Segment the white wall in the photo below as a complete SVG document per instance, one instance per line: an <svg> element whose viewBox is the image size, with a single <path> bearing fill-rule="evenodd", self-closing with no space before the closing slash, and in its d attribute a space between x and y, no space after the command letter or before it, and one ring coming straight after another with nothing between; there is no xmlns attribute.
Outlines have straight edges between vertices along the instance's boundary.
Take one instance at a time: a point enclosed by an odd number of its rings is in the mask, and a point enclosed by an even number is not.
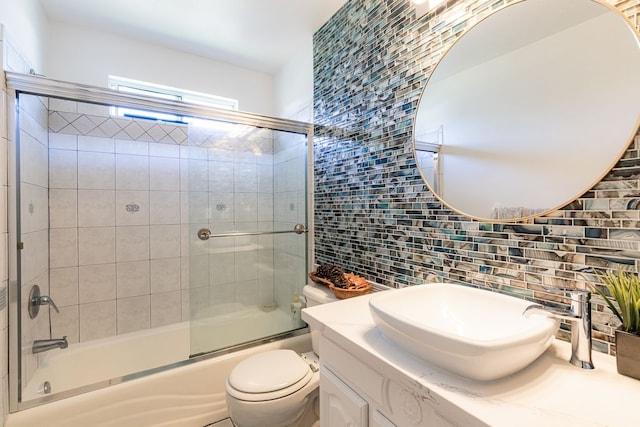
<svg viewBox="0 0 640 427"><path fill-rule="evenodd" d="M56 79L106 87L107 76L111 74L238 99L241 110L256 113L307 121L312 120L311 109L313 94L313 64L312 37L304 41L296 54L277 72L275 76L148 43L125 38L89 28L54 22L48 22L37 0L0 0L0 19L20 55L35 71Z"/></svg>
<svg viewBox="0 0 640 427"><path fill-rule="evenodd" d="M47 24L46 18L38 0L0 0L0 21L4 26L11 38L11 42L29 64L37 72L42 72L44 61L44 54L45 50L43 32L46 30Z"/></svg>
<svg viewBox="0 0 640 427"><path fill-rule="evenodd" d="M290 59L275 75L275 91L276 115L280 117L303 121L312 121L313 87L313 44L312 39L310 36L301 46L298 50Z"/></svg>
<svg viewBox="0 0 640 427"><path fill-rule="evenodd" d="M93 29L54 22L49 22L49 28L45 74L50 78L106 87L109 74L232 98L239 99L239 110L268 115L275 115L275 110L273 77L268 74L216 61L195 55Z"/></svg>

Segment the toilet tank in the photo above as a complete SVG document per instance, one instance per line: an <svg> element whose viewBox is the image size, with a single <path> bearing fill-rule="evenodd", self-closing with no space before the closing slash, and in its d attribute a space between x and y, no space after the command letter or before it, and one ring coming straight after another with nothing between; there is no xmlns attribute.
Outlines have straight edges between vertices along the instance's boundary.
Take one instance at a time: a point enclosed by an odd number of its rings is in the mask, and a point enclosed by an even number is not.
<svg viewBox="0 0 640 427"><path fill-rule="evenodd" d="M303 294L306 299L306 306L310 307L334 301L338 300L337 299L331 290L326 286L319 285L315 284L309 284L303 287Z"/></svg>
<svg viewBox="0 0 640 427"><path fill-rule="evenodd" d="M303 294L306 300L306 306L310 307L331 302L338 300L333 293L328 287L314 284L309 284L303 287ZM310 325L309 326L313 350L315 354L319 356L319 349L320 331L317 330Z"/></svg>

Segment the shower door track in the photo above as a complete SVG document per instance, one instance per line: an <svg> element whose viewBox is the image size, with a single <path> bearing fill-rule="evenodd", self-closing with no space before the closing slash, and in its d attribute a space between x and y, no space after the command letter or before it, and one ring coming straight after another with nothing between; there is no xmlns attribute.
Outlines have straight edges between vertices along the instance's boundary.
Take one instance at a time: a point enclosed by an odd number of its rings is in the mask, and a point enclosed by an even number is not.
<svg viewBox="0 0 640 427"><path fill-rule="evenodd" d="M313 133L313 125L308 123L256 114L186 103L179 101L167 100L141 95L128 94L107 88L61 81L40 76L11 72L5 72L7 88L23 93L40 96L44 96L109 106L116 106L165 112L177 115L192 116L289 132L305 134L311 139Z"/></svg>

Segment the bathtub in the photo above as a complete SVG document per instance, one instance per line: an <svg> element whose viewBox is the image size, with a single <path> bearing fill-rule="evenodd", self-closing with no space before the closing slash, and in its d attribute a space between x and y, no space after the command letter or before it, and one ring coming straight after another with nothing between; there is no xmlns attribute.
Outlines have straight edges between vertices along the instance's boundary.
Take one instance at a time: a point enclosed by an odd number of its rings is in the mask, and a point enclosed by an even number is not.
<svg viewBox="0 0 640 427"><path fill-rule="evenodd" d="M40 355L40 366L24 391L23 401L35 398L45 403L50 395L44 395L42 384L46 381L50 382L53 393L61 393L88 384L98 384L90 391L23 410L9 415L5 427L31 427L35 426L62 427L110 426L127 427L162 426L201 427L228 417L225 401L225 381L230 371L238 362L252 354L270 349L287 348L300 352L311 351L311 341L308 333L209 358L204 356L188 361L190 332L189 323L184 323L82 344L70 345L68 349L51 351ZM170 369L159 368L177 362L181 364ZM144 376L139 373L145 371L153 373Z"/></svg>
<svg viewBox="0 0 640 427"><path fill-rule="evenodd" d="M45 381L49 382L52 393L58 393L82 387L88 384L95 384L178 362L189 358L190 341L189 322L183 323L106 338L83 343L71 344L67 349L50 351L38 354L38 368L23 391L22 400L27 401L45 397L43 386Z"/></svg>
<svg viewBox="0 0 640 427"><path fill-rule="evenodd" d="M190 354L198 354L214 349L226 348L234 345L238 342L248 342L260 337L268 337L287 330L296 329L299 325L293 323L290 313L279 310L265 312L256 307L245 307L235 303L228 313L192 322L185 322L82 343L76 343L63 350L57 349L38 354L38 368L23 391L22 402L45 397L44 388L45 380L49 384L52 393L59 393L92 384L120 382L122 377L137 375L141 372L183 361L189 358Z"/></svg>

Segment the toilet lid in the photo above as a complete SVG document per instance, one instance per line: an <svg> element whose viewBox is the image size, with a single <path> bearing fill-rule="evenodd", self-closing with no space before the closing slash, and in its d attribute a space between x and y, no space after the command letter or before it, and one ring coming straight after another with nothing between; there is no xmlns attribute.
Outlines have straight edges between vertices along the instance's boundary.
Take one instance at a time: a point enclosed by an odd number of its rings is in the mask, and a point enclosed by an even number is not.
<svg viewBox="0 0 640 427"><path fill-rule="evenodd" d="M238 391L246 393L266 393L289 388L309 376L311 370L308 364L292 350L271 350L251 356L237 364L230 374L228 380L229 385Z"/></svg>

